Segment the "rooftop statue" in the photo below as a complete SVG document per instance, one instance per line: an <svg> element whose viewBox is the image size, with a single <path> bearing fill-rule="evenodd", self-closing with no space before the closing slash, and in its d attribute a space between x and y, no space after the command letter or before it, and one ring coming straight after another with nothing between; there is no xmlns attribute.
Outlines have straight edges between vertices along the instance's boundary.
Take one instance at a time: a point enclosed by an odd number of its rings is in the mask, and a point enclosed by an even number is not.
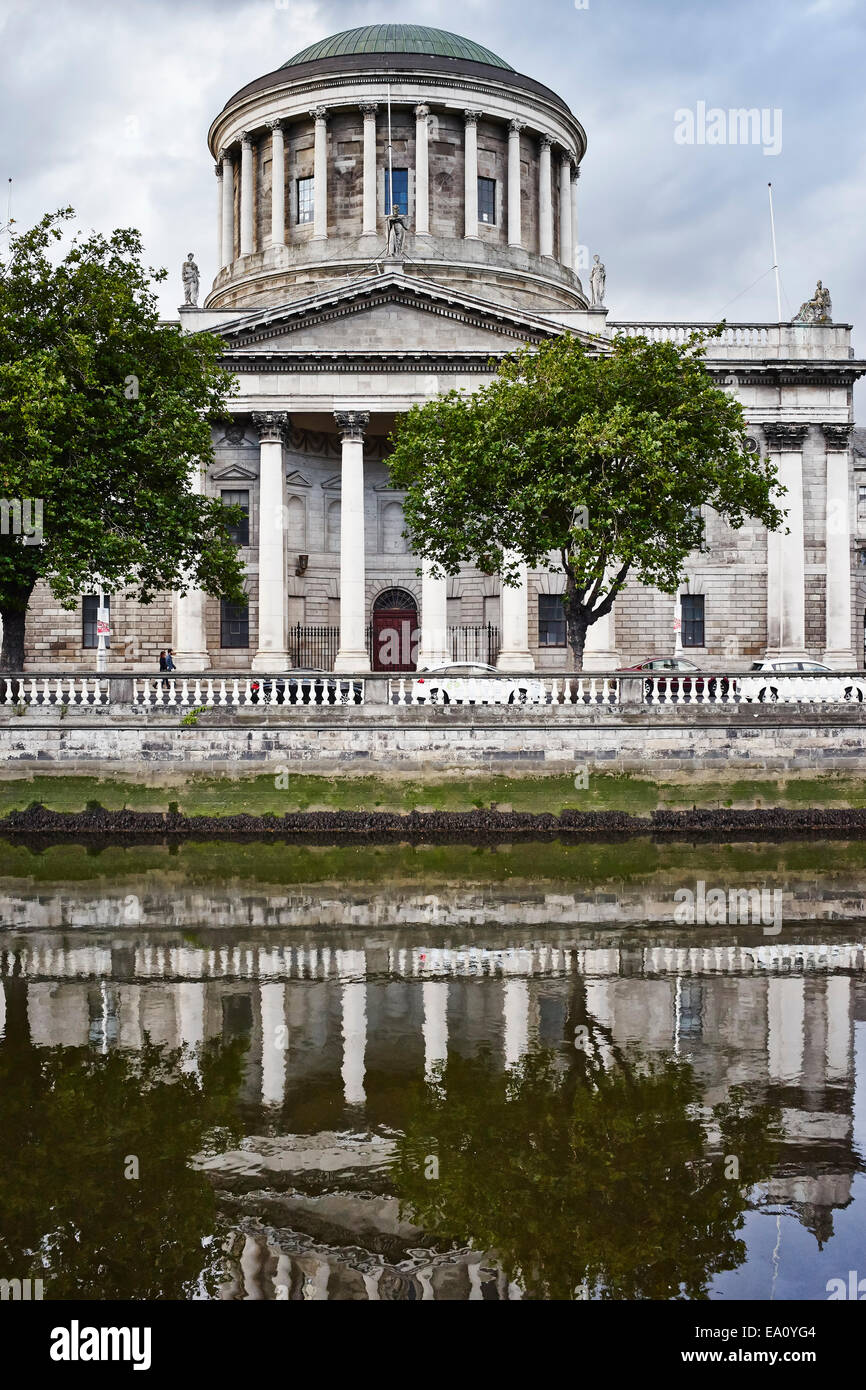
<svg viewBox="0 0 866 1390"><path fill-rule="evenodd" d="M604 307L604 299L606 283L606 270L604 264L600 261L600 257L597 253L593 259L593 264L590 275L591 307Z"/></svg>
<svg viewBox="0 0 866 1390"><path fill-rule="evenodd" d="M814 324L827 324L832 323L832 304L829 291L818 279L816 290L811 300L804 302L792 322Z"/></svg>
<svg viewBox="0 0 866 1390"><path fill-rule="evenodd" d="M405 217L400 213L399 205L395 204L387 218L388 230L387 253L388 257L402 257L406 229L407 225Z"/></svg>
<svg viewBox="0 0 866 1390"><path fill-rule="evenodd" d="M184 304L196 307L198 303L199 289L199 270L194 260L192 251L182 265L182 280L184 288Z"/></svg>

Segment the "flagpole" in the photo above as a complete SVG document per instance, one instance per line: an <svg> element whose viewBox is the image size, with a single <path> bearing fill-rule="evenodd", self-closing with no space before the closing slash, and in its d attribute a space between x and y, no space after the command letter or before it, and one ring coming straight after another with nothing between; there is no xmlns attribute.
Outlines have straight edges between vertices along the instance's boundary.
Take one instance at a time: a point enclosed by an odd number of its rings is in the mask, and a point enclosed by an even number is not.
<svg viewBox="0 0 866 1390"><path fill-rule="evenodd" d="M777 322L782 324L782 313L780 279L776 241L772 189L771 181L768 186L773 263L775 278L777 305Z"/></svg>

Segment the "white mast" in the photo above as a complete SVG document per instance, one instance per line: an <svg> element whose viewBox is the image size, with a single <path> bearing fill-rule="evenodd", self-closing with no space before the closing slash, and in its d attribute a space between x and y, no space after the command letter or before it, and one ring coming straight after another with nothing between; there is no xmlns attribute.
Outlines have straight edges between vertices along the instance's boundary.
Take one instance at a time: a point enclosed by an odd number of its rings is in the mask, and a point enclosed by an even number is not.
<svg viewBox="0 0 866 1390"><path fill-rule="evenodd" d="M782 319L782 313L780 279L776 241L773 204L772 191L772 182L768 186L773 263L773 267L775 275L777 306L777 320L781 325Z"/></svg>
<svg viewBox="0 0 866 1390"><path fill-rule="evenodd" d="M388 152L389 174L389 205L386 209L386 216L393 212L394 206L393 172L392 151L391 106L391 87L389 82L387 90L388 130Z"/></svg>

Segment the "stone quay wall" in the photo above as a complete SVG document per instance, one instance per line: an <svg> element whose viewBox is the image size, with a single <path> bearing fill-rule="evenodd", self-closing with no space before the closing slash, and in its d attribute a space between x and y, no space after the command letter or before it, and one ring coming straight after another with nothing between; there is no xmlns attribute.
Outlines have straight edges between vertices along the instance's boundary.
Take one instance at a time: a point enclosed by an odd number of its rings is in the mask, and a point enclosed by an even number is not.
<svg viewBox="0 0 866 1390"><path fill-rule="evenodd" d="M388 707L383 705L209 710L197 715L197 724L182 726L183 711L162 711L115 703L107 707L62 710L55 707L0 710L0 753L5 777L30 777L36 772L122 776L141 781L183 779L192 774L242 776L274 773L281 767L298 774L379 776L460 772L544 775L571 773L626 773L652 779L716 781L768 776L866 775L866 714L863 707L760 706L643 708Z"/></svg>

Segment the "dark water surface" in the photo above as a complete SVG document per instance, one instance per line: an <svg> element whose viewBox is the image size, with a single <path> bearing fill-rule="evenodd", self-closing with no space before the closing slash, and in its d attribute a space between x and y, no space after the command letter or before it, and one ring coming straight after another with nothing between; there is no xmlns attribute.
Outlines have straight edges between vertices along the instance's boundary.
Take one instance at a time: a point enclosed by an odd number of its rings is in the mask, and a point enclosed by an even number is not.
<svg viewBox="0 0 866 1390"><path fill-rule="evenodd" d="M45 1297L289 1299L724 1298L826 1300L835 1280L866 1279L866 843L656 844L649 839L607 844L285 846L271 843L128 847L0 844L0 1278L42 1278ZM691 924L676 915L684 890L704 895L756 890L779 905L778 919L724 915Z"/></svg>

